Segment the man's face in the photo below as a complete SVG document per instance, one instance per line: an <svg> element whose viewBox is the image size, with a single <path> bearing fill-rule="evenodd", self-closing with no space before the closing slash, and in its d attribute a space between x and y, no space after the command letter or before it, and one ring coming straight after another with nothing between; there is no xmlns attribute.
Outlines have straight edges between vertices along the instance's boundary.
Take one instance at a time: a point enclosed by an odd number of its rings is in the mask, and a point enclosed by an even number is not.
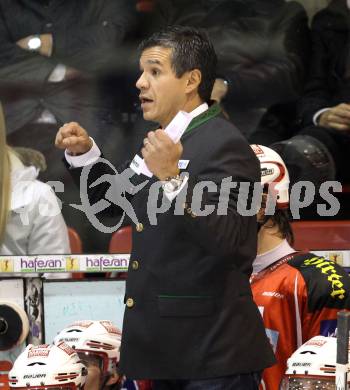
<svg viewBox="0 0 350 390"><path fill-rule="evenodd" d="M180 109L184 109L187 98L188 72L179 78L177 78L171 66L171 57L172 49L158 46L146 49L142 53L140 60L140 68L142 73L135 86L140 90L141 107L143 111L143 116L145 120L158 122L163 128L167 126Z"/></svg>

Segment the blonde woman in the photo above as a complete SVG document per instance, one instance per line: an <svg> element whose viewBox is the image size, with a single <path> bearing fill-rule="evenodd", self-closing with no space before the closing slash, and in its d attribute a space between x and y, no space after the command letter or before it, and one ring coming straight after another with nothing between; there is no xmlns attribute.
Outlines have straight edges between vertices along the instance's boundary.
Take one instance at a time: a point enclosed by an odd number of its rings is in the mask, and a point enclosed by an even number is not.
<svg viewBox="0 0 350 390"><path fill-rule="evenodd" d="M61 254L70 253L67 228L60 211L58 200L50 186L37 180L39 169L26 161L26 166L18 154L6 144L5 123L2 109L0 104L0 256L7 255Z"/></svg>

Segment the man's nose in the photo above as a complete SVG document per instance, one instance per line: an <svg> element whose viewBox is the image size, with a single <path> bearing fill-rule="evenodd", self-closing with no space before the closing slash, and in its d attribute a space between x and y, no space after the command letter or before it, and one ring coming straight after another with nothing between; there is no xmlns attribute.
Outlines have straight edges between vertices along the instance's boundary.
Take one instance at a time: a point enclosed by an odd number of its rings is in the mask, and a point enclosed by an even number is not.
<svg viewBox="0 0 350 390"><path fill-rule="evenodd" d="M138 80L137 79L136 86L139 90L146 89L148 88L148 84L149 84L146 77L144 73L142 73Z"/></svg>

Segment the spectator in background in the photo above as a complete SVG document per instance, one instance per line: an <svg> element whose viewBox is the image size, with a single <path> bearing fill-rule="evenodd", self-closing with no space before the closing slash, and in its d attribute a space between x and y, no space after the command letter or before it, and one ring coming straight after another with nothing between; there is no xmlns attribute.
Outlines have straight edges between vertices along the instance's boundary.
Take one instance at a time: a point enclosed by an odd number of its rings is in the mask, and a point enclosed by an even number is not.
<svg viewBox="0 0 350 390"><path fill-rule="evenodd" d="M350 49L349 43L350 19L349 3L345 0L333 0L327 8L316 14L312 24L312 35L313 45L309 79L306 85L304 95L300 102L299 113L300 122L303 129L299 134L307 135L315 138L327 148L335 165L335 172L337 179L348 182L350 178L349 165L350 135Z"/></svg>
<svg viewBox="0 0 350 390"><path fill-rule="evenodd" d="M185 0L158 0L155 9L155 20L162 25L175 24L188 25L205 28L213 43L218 56L218 73L212 96L215 100L220 101L233 123L247 136L256 128L257 124L264 113L271 105L278 103L295 102L302 90L303 79L308 58L309 44L309 33L307 16L303 6L294 1L286 2L282 0L214 0L208 1L196 0L189 2Z"/></svg>
<svg viewBox="0 0 350 390"><path fill-rule="evenodd" d="M293 249L293 234L291 225L289 221L288 206L289 175L284 162L276 152L269 148L258 145L251 145L261 163L261 182L264 187L262 206L258 214L259 231L258 236L258 254L253 264L253 273L251 279L251 285L254 299L262 314L267 334L273 347L278 363L263 372L263 389L272 390L278 390L280 382L286 369L287 360L294 351L313 336L320 334L326 336L335 335L337 324L337 312L342 309L350 309L350 278L340 265L311 253L299 252ZM266 213L269 195L277 206L274 214Z"/></svg>
<svg viewBox="0 0 350 390"><path fill-rule="evenodd" d="M91 75L108 70L111 61L118 57L114 50L121 44L132 21L130 2L126 1L94 0L72 2L55 0L37 1L1 1L0 38L1 57L0 64L0 79L9 93L16 92L16 88L25 93L15 98L11 93L4 107L9 127L8 131L11 133L32 122L45 123L63 123L75 116L86 123L102 118L101 111L98 118L90 118L92 110L95 115L104 106L96 98L96 93L88 96L83 95L86 90L74 91L78 87L82 88L87 81L81 82L80 78L87 74Z"/></svg>
<svg viewBox="0 0 350 390"><path fill-rule="evenodd" d="M102 130L103 118L111 114L104 106L96 92L96 80L88 77L108 70L109 64L119 56L116 54L117 46L121 44L132 21L130 1L88 0L71 2L54 0L34 1L5 0L1 2L0 37L0 49L2 53L0 63L0 80L8 95L4 105L9 135L31 123L52 123L60 125L71 120L73 117L85 124ZM21 93L16 93L18 89Z"/></svg>
<svg viewBox="0 0 350 390"><path fill-rule="evenodd" d="M70 190L75 187L69 184L69 176L57 162L58 154L52 146L52 139L57 130L63 123L76 120L93 130L92 136L107 149L113 144L114 162L123 161L125 131L122 124L122 103L126 101L121 77L126 56L121 45L128 31L133 25L134 0L1 0L0 6L0 98L3 103L7 126L9 144L31 147L35 146L44 154L48 164L48 170L40 175L43 180L59 179L65 182L66 191L60 195L65 203L77 203L76 192ZM87 222L72 208L67 209L63 208L67 222L81 232L81 225ZM112 67L114 82L109 84Z"/></svg>
<svg viewBox="0 0 350 390"><path fill-rule="evenodd" d="M333 0L328 7L320 11L316 14L312 23L312 51L309 75L305 88L303 96L300 100L297 113L298 121L291 134L287 133L281 138L277 144L273 144L272 148L280 153L290 171L292 183L298 180L311 180L318 184L324 181L336 179L345 182L350 182L349 160L350 140L350 61L349 41L350 23L350 12L348 2L344 0Z"/></svg>
<svg viewBox="0 0 350 390"><path fill-rule="evenodd" d="M2 111L0 106L0 197L1 201L0 212L0 255L13 255L58 254L66 254L70 252L67 228L60 211L58 200L50 186L37 180L38 170L35 166L25 166L14 150L8 147L6 143L5 124ZM8 276L8 273L0 274L0 276Z"/></svg>

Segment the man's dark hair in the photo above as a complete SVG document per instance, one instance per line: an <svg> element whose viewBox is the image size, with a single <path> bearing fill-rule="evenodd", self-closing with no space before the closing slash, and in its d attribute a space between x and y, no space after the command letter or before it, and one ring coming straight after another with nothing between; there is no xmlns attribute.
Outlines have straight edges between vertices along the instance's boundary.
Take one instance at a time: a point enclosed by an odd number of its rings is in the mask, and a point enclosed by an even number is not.
<svg viewBox="0 0 350 390"><path fill-rule="evenodd" d="M197 69L201 71L202 79L198 89L199 96L204 101L209 102L216 75L217 57L214 48L207 35L204 31L192 27L180 26L171 26L162 31L155 33L141 43L139 48L141 52L149 48L158 46L172 49L171 63L174 71L177 77L181 77L185 72Z"/></svg>
<svg viewBox="0 0 350 390"><path fill-rule="evenodd" d="M283 238L287 240L290 245L294 245L294 236L292 228L290 221L291 221L291 216L289 210L280 209L276 209L274 215L265 215L262 225L264 225L267 227L273 227L278 226L280 232Z"/></svg>

